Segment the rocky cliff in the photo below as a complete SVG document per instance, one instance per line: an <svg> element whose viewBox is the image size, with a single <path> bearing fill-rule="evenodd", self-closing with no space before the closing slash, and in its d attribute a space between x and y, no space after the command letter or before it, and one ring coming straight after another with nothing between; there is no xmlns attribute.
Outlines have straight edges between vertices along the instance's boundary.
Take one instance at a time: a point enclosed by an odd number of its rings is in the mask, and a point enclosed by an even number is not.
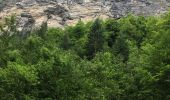
<svg viewBox="0 0 170 100"><path fill-rule="evenodd" d="M25 30L25 28L33 29L31 28L40 26L43 22L47 22L49 27L63 27L67 25L74 25L78 20L87 21L91 20L97 17L99 17L105 19L110 17L115 18L119 18L123 16L125 16L129 13L132 13L138 15L143 15L147 16L152 15L158 15L162 13L166 12L169 6L169 2L165 0L135 0L2 0L4 1L0 1L1 8L0 19L2 20L7 16L14 14L17 16L18 28L21 31Z"/></svg>

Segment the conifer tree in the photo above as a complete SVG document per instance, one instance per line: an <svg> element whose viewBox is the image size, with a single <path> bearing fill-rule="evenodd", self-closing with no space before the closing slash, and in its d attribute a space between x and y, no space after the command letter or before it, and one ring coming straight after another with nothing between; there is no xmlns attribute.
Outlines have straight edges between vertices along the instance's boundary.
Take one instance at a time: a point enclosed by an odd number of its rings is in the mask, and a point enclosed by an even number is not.
<svg viewBox="0 0 170 100"><path fill-rule="evenodd" d="M91 27L90 32L88 36L87 49L86 48L87 52L87 57L91 59L92 57L93 59L93 57L96 53L97 52L102 50L104 42L103 28L101 20L98 18L94 21L94 22Z"/></svg>
<svg viewBox="0 0 170 100"><path fill-rule="evenodd" d="M43 22L40 28L37 32L37 35L41 37L41 38L45 38L46 33L48 29L48 27L47 22Z"/></svg>
<svg viewBox="0 0 170 100"><path fill-rule="evenodd" d="M63 37L61 42L61 46L64 50L68 50L70 48L71 42L69 37L67 33L65 33Z"/></svg>

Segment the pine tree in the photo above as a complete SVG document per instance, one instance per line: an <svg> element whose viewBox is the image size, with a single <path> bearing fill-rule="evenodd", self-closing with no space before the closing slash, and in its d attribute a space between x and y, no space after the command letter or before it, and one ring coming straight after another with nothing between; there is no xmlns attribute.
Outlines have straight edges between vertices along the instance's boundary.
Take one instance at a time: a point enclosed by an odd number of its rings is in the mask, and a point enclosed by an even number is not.
<svg viewBox="0 0 170 100"><path fill-rule="evenodd" d="M97 52L102 50L104 42L103 27L100 19L97 18L92 25L90 31L90 33L88 37L87 47L86 51L87 49L87 56L89 59L93 58L96 53Z"/></svg>
<svg viewBox="0 0 170 100"><path fill-rule="evenodd" d="M41 38L45 38L46 33L48 29L47 21L45 22L43 22L40 28L37 32L37 35L41 37Z"/></svg>
<svg viewBox="0 0 170 100"><path fill-rule="evenodd" d="M68 50L70 48L71 42L69 37L67 33L65 33L63 37L61 42L61 46L64 50Z"/></svg>

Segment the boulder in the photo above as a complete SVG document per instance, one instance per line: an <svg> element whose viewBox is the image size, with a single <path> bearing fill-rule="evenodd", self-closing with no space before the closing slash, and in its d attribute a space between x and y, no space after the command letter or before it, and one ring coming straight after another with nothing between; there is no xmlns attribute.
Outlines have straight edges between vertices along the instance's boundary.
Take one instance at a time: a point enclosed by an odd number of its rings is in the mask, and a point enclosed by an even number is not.
<svg viewBox="0 0 170 100"><path fill-rule="evenodd" d="M21 14L17 19L17 23L18 21L17 25L20 32L22 36L26 36L27 34L31 32L34 25L35 21L31 14L26 12L25 12L21 13Z"/></svg>
<svg viewBox="0 0 170 100"><path fill-rule="evenodd" d="M27 7L32 6L36 4L36 1L34 0L24 0L20 2L15 3L17 4L16 5L18 8L23 9L25 7Z"/></svg>
<svg viewBox="0 0 170 100"><path fill-rule="evenodd" d="M32 18L32 15L30 13L24 12L22 14L21 12L21 17Z"/></svg>
<svg viewBox="0 0 170 100"><path fill-rule="evenodd" d="M52 15L50 14L54 15L57 15L62 18L65 19L71 19L71 17L68 10L64 7L59 5L57 5L53 7L48 7L44 12L48 15Z"/></svg>

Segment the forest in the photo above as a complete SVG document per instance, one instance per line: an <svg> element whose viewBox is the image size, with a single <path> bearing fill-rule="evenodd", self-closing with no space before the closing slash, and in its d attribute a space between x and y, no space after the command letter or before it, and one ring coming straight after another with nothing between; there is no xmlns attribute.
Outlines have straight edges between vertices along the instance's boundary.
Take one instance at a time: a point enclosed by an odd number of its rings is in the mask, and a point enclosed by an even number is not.
<svg viewBox="0 0 170 100"><path fill-rule="evenodd" d="M170 12L159 16L147 16L149 17L130 15L117 19L111 19L103 20L99 18L89 22L85 23L80 20L75 26L67 26L63 29L59 28L51 28L44 22L39 29L33 30L33 31L23 35L17 30L16 25L15 16L7 17L4 24L0 25L0 100L170 100Z"/></svg>

